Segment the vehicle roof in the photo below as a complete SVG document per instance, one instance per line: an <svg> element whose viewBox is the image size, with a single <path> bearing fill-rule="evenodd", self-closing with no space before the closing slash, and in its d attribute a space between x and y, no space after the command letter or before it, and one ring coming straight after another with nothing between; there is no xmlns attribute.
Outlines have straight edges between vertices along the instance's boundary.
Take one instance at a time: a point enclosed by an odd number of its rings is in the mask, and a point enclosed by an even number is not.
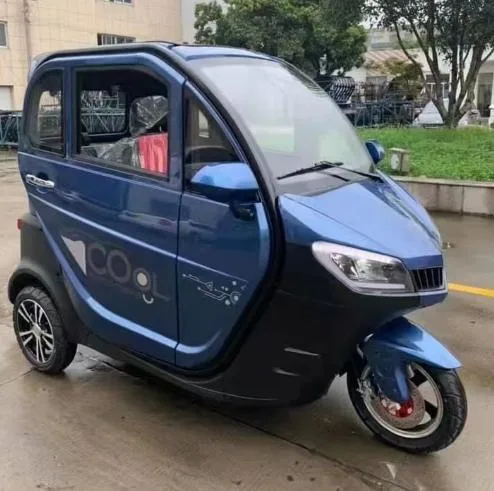
<svg viewBox="0 0 494 491"><path fill-rule="evenodd" d="M250 51L245 49L223 46L188 45L186 43L181 45L175 45L170 47L174 52L180 55L183 59L187 61L200 58L221 57L244 57L264 59L269 59L273 58L266 54Z"/></svg>
<svg viewBox="0 0 494 491"><path fill-rule="evenodd" d="M155 50L161 52L162 54L177 55L185 62L201 58L224 57L239 57L263 59L273 59L273 57L265 54L234 47L185 44L174 43L165 41L152 41L148 42L142 42L112 45L96 46L89 48L85 48L52 52L42 54L36 57L34 65L38 66L49 59L64 56L70 56L81 57L104 53L110 55L125 52L133 52L141 50Z"/></svg>

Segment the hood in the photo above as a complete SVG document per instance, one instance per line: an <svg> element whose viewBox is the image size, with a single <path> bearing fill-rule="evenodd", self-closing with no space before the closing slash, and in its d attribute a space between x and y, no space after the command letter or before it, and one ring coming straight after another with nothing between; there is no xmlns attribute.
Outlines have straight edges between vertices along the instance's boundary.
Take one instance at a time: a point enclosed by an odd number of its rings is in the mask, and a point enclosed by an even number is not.
<svg viewBox="0 0 494 491"><path fill-rule="evenodd" d="M325 240L389 255L399 258L410 268L414 269L438 266L443 264L440 235L426 211L411 195L387 176L382 176L384 182L369 179L351 183L336 189L309 196L305 195L287 194L280 197L280 205L284 214L285 228L293 236L286 239L299 241L303 236L308 240ZM304 227L306 232L299 236L292 226L296 223L299 233Z"/></svg>

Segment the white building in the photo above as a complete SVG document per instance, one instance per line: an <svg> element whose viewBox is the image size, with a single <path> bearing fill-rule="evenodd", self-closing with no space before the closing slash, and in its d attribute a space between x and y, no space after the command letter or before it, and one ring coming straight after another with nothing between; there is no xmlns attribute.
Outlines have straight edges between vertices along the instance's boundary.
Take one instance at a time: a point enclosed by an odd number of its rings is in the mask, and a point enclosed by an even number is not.
<svg viewBox="0 0 494 491"><path fill-rule="evenodd" d="M370 31L368 49L365 55L365 64L360 68L355 68L346 74L352 77L358 82L369 82L377 84L384 82L389 78L379 70L374 69L375 65L382 65L384 61L389 59L408 60L398 44L396 33L385 31ZM494 106L494 56L493 54L481 68L475 87L475 103L482 116L486 118L491 116L490 106ZM433 86L434 82L424 54L420 49L410 49L409 51L422 66L428 83ZM452 68L444 59L440 64L444 97L447 98L449 87L449 75ZM411 37L406 41L414 41ZM494 118L494 109L492 114Z"/></svg>

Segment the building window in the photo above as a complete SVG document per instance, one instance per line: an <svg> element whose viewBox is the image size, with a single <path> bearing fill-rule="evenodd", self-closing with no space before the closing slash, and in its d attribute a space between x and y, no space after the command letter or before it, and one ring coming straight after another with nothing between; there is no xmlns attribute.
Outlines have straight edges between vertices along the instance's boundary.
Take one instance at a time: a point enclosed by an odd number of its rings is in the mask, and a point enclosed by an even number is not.
<svg viewBox="0 0 494 491"><path fill-rule="evenodd" d="M449 95L449 86L450 88L449 75L447 74L441 74L441 79L442 93L443 99L447 99ZM426 75L426 83L430 94L435 94L436 86L433 75Z"/></svg>
<svg viewBox="0 0 494 491"><path fill-rule="evenodd" d="M62 114L63 110L62 105L63 101L62 94L62 72L54 71L46 74L37 82L32 92L32 97L29 104L28 116L25 123L26 134L32 147L51 152L61 154L64 152L63 122Z"/></svg>
<svg viewBox="0 0 494 491"><path fill-rule="evenodd" d="M0 47L7 47L7 23L5 22L0 21Z"/></svg>
<svg viewBox="0 0 494 491"><path fill-rule="evenodd" d="M114 34L100 33L97 36L98 45L113 45L118 44L131 43L135 41L135 37L118 35Z"/></svg>
<svg viewBox="0 0 494 491"><path fill-rule="evenodd" d="M13 87L11 86L4 86L0 85L0 113L3 109L5 111L9 111L13 109L13 100L12 95Z"/></svg>
<svg viewBox="0 0 494 491"><path fill-rule="evenodd" d="M110 3L122 4L131 5L133 4L133 0L105 0Z"/></svg>

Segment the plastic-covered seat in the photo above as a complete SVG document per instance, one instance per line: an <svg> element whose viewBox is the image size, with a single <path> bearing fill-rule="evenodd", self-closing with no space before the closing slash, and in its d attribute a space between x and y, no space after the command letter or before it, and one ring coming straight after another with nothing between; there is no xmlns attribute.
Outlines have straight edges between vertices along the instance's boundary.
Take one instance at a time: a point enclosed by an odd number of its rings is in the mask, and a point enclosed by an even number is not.
<svg viewBox="0 0 494 491"><path fill-rule="evenodd" d="M168 137L167 128L168 100L163 96L149 96L134 100L131 105L129 115L129 131L131 136L118 141L101 154L99 158L124 166L137 168L166 175L168 171Z"/></svg>

